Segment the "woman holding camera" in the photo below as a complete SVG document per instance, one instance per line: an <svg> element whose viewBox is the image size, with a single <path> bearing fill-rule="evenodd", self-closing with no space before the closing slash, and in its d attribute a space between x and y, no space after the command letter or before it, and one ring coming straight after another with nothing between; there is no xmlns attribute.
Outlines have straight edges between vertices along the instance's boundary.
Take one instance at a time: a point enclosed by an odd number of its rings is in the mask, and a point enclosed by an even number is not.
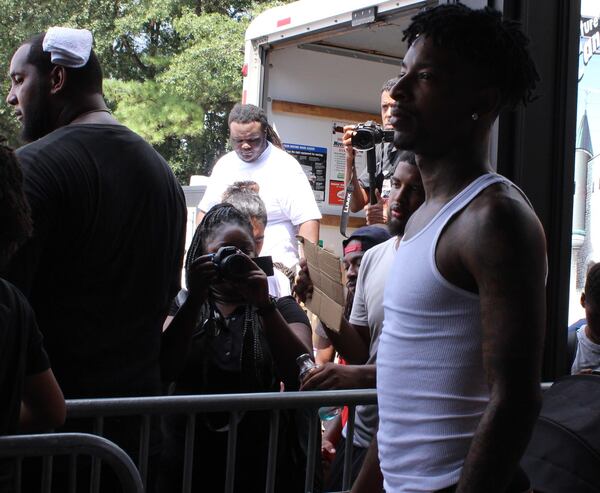
<svg viewBox="0 0 600 493"><path fill-rule="evenodd" d="M286 390L298 390L298 370L295 360L298 355L311 351L311 331L307 317L292 297L274 299L269 296L267 276L251 259L256 255L250 219L229 204L219 204L208 211L196 231L185 261L187 297L178 296L180 307L172 321L163 333L161 360L163 381L174 382L175 394L207 394L279 391L282 382ZM197 416L193 484L204 491L222 491L225 480L227 437L229 418L225 413L205 413ZM235 491L264 491L269 433L269 411L245 412L239 423L236 460ZM302 490L304 456L297 439L295 415L282 416L283 431L278 449L276 492ZM163 491L179 491L181 483L186 420L184 416L173 416L165 420L165 449L161 487Z"/></svg>

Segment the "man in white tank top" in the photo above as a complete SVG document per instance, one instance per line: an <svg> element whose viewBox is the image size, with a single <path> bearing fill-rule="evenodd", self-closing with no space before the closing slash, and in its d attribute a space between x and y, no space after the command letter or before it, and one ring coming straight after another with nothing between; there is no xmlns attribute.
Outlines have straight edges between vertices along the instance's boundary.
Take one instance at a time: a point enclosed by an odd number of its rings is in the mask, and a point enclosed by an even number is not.
<svg viewBox="0 0 600 493"><path fill-rule="evenodd" d="M410 47L402 63L400 79L390 94L396 102L391 114L397 148L414 150L426 193L425 202L411 217L388 277L384 295L384 324L377 357L377 382L380 425L364 467L372 466L372 453L378 448L385 493L441 492L518 493L530 490L527 478L517 466L527 444L540 407L540 374L545 317L545 239L543 229L525 195L506 179L493 173L489 161L490 130L501 109L530 101L539 76L526 48L527 40L515 24L501 21L500 14L490 10L473 11L462 5L444 5L419 13L405 32ZM381 492L381 480L363 470L352 492Z"/></svg>

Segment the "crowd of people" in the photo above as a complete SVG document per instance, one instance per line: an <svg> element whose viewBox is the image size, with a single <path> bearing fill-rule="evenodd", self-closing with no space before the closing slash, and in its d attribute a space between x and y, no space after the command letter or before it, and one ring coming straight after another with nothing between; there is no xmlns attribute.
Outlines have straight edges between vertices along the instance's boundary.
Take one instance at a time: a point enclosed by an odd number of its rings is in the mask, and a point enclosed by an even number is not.
<svg viewBox="0 0 600 493"><path fill-rule="evenodd" d="M184 260L186 210L183 192L166 162L149 144L114 118L102 97L102 75L90 31L55 27L20 44L10 63L11 88L6 100L21 122L24 145L14 152L0 146L1 259L0 300L0 434L53 429L86 431L85 424L65 419L65 399L377 388L378 406L357 406L352 448L352 492L490 492L525 493L531 487L519 464L541 405L540 378L545 312L546 245L542 227L523 191L491 169L488 152L492 126L501 110L530 102L539 79L520 27L491 9L475 10L456 4L430 8L416 15L404 35L409 47L398 75L381 87L382 127L394 131L394 141L378 148L375 184L356 173L352 126L345 127L346 185L353 187L351 209L365 211L368 225L352 232L342 245L348 297L339 332L320 322L314 331L302 304L312 295L313 283L308 265L299 253L296 234L317 244L321 215L304 170L284 149L262 108L239 103L229 112L230 152L216 162L199 206L198 223ZM148 491L165 493L181 491L187 417L175 414L151 421ZM192 472L194 491L221 491L225 485L228 415L198 414ZM235 491L264 492L269 442L269 413L254 411L239 415ZM303 491L307 456L308 414L291 410L281 414L275 491ZM341 491L347 429L342 414L326 425L320 446L325 467L315 483L315 491ZM600 365L596 292L600 269L593 267L582 300L589 323L579 331L573 372L591 371ZM132 418L107 420L104 434L134 456L137 450L139 422ZM313 340L318 340L317 366L300 381L297 357L314 353ZM113 478L103 470L102 491L118 491ZM24 485L37 492L35 463ZM0 480L12 476L10 466L0 462ZM55 483L61 485L61 464L57 464ZM377 202L368 203L373 184Z"/></svg>

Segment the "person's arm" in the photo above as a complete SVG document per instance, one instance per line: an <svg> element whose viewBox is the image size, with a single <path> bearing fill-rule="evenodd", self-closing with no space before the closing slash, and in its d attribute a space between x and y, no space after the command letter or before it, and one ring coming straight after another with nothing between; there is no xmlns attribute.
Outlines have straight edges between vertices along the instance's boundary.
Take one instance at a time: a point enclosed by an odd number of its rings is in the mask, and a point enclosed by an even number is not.
<svg viewBox="0 0 600 493"><path fill-rule="evenodd" d="M330 390L353 389L376 388L376 369L375 365L342 365L329 362L322 365L310 371L303 381L301 386L301 390Z"/></svg>
<svg viewBox="0 0 600 493"><path fill-rule="evenodd" d="M327 336L332 342L335 348L349 364L365 364L370 356L371 334L369 327L369 310L365 295L365 277L371 268L372 251L368 251L363 256L356 283L354 294L346 299L346 304L339 332L335 332L324 326ZM376 308L371 306L371 310Z"/></svg>
<svg viewBox="0 0 600 493"><path fill-rule="evenodd" d="M386 199L382 198L379 190L376 188L375 193L377 199L377 203L372 205L367 205L364 207L365 211L367 225L382 224L387 224L387 203Z"/></svg>
<svg viewBox="0 0 600 493"><path fill-rule="evenodd" d="M342 434L342 429L343 429L341 416L339 413L333 420L324 423L324 430L321 442L321 453L322 459L330 463L333 461L336 453L336 448Z"/></svg>
<svg viewBox="0 0 600 493"><path fill-rule="evenodd" d="M51 369L47 369L43 371L32 375L25 376L19 420L19 432L26 433L47 431L60 426L64 423L66 416L66 407L64 397Z"/></svg>
<svg viewBox="0 0 600 493"><path fill-rule="evenodd" d="M296 363L296 358L303 353L312 354L312 331L307 318L295 300L291 297L283 298L276 302L269 298L267 277L265 273L248 258L251 265L245 278L234 284L246 301L259 309L258 314L262 320L262 327L272 353L278 373L288 390L298 388L299 384L298 377L299 369ZM288 323L279 310L278 305L285 302L293 303L292 309L296 308L299 317ZM301 319L305 320L303 322L297 321Z"/></svg>
<svg viewBox="0 0 600 493"><path fill-rule="evenodd" d="M303 237L315 244L318 244L320 227L320 223L317 219L313 219L302 223L299 227L298 235Z"/></svg>
<svg viewBox="0 0 600 493"><path fill-rule="evenodd" d="M354 132L355 125L344 126L344 131L343 142L346 154L346 160L344 186L347 187L349 182L351 182L354 189L350 203L350 210L353 212L357 212L363 209L368 203L368 195L359 182L355 165L355 152L351 144L352 136Z"/></svg>
<svg viewBox="0 0 600 493"><path fill-rule="evenodd" d="M378 453L378 447L377 436L375 435L372 440L368 450L363 461L363 464L357 477L351 489L351 493L379 493L383 491L383 477L380 468Z"/></svg>
<svg viewBox="0 0 600 493"><path fill-rule="evenodd" d="M299 258L299 270L294 283L293 292L294 297L301 303L306 303L312 296L314 286L311 280L307 262L305 258Z"/></svg>
<svg viewBox="0 0 600 493"><path fill-rule="evenodd" d="M296 322L288 323L283 317L278 309L268 311L262 316L264 330L275 361L276 366L287 390L297 389L299 385L298 375L299 369L296 363L296 358L300 355L304 353L312 354L311 328L308 324ZM259 310L262 305L258 304Z"/></svg>
<svg viewBox="0 0 600 493"><path fill-rule="evenodd" d="M479 293L481 307L483 364L490 391L490 399L473 437L464 465L456 493L483 492L504 492L512 478L528 442L541 405L540 377L545 319L545 283L546 261L545 239L541 225L529 207L512 197L502 197L498 200L490 200L494 207L481 206L466 218L471 224L468 237L477 241L465 242L457 239L456 252L475 282Z"/></svg>
<svg viewBox="0 0 600 493"><path fill-rule="evenodd" d="M313 340L316 352L315 357L315 363L318 365L322 365L329 362L333 362L335 355L335 349L329 340L318 333L314 333Z"/></svg>
<svg viewBox="0 0 600 493"><path fill-rule="evenodd" d="M363 364L368 360L369 354L369 346L370 336L368 327L364 326L357 326L350 323L346 318L342 318L341 326L339 333L330 329L324 324L322 324L328 337L337 351L348 363L358 365Z"/></svg>
<svg viewBox="0 0 600 493"><path fill-rule="evenodd" d="M168 325L164 329L162 335L160 360L162 381L167 382L174 381L182 369L189 349L189 344L200 313L200 308L207 298L209 284L216 279L217 273L216 268L209 256L205 255L195 260L190 269L190 280L188 288L188 296Z"/></svg>

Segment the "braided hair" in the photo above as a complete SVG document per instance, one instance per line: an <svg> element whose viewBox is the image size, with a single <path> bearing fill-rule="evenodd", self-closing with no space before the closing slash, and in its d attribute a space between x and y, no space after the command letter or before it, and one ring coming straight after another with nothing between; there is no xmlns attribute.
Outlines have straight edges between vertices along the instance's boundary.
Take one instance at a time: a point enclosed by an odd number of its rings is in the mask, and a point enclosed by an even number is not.
<svg viewBox="0 0 600 493"><path fill-rule="evenodd" d="M23 191L23 180L22 173L12 149L0 143L0 265L9 260L19 246L25 242L32 234L32 224L30 208Z"/></svg>
<svg viewBox="0 0 600 493"><path fill-rule="evenodd" d="M249 392L274 390L274 379L275 371L270 353L266 354L263 348L268 346L260 329L261 325L256 312L248 304L245 308L241 337L242 341L240 382L242 391ZM212 207L203 218L196 230L185 260L186 281L188 280L190 264L198 257L206 253L208 243L219 229L227 225L236 225L247 231L250 237L253 238L252 226L249 217L228 203L221 203ZM203 314L214 324L219 324L219 319L214 316L214 310L208 305L204 305ZM203 372L206 378L206 366Z"/></svg>
<svg viewBox="0 0 600 493"><path fill-rule="evenodd" d="M206 213L201 222L196 229L186 256L185 263L186 281L188 275L189 269L194 260L207 253L207 244L211 240L218 229L226 225L236 225L247 231L250 237L253 238L253 229L249 218L229 203L221 203L214 206Z"/></svg>
<svg viewBox="0 0 600 493"><path fill-rule="evenodd" d="M501 13L488 7L480 10L473 10L461 4L446 4L424 10L412 18L412 24L402 33L409 46L420 36L425 36L431 39L435 45L455 53L475 67L482 83L496 87L500 90L502 107L515 108L520 102L524 105L534 100L534 93L540 78L528 49L529 39L522 31L519 22L511 20L502 20Z"/></svg>
<svg viewBox="0 0 600 493"><path fill-rule="evenodd" d="M251 104L243 104L237 103L232 109L227 120L229 125L233 122L245 124L248 123L259 122L266 135L266 139L278 148L283 149L283 145L279 137L268 121L266 114L263 109Z"/></svg>

